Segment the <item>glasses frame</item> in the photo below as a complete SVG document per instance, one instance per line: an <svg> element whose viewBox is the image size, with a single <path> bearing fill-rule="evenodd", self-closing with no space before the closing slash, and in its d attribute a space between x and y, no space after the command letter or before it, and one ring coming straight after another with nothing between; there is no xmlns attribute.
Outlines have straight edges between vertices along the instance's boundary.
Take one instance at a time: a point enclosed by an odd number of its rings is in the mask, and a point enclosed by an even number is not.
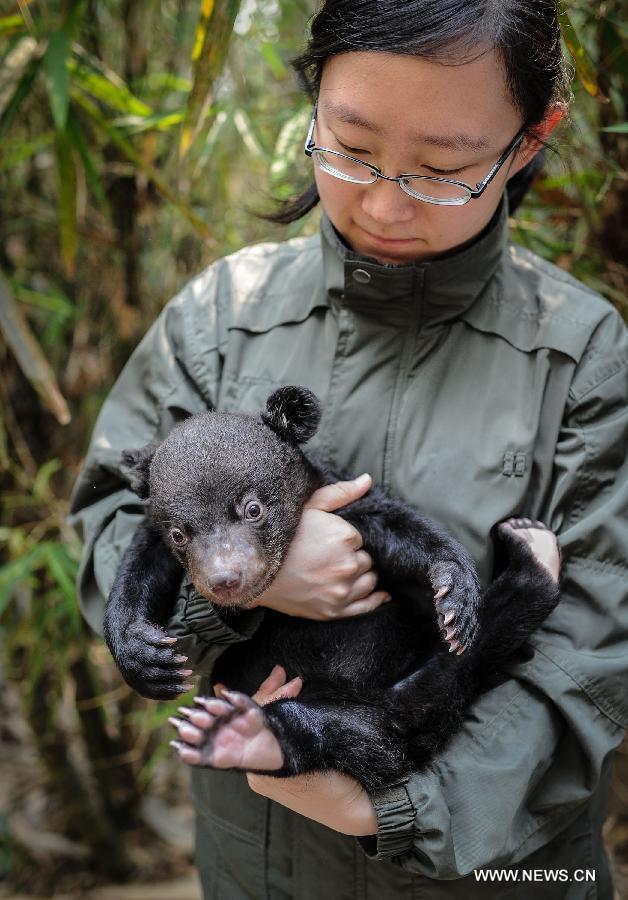
<svg viewBox="0 0 628 900"><path fill-rule="evenodd" d="M379 179L398 183L402 191L414 199L437 205L462 205L481 196L505 162L522 141L527 129L527 124L524 124L482 181L476 183L475 189L466 183L453 179L407 173L403 173L397 176L386 176L380 168L350 155L324 147L317 147L312 136L317 118L317 102L313 108L312 114L303 150L307 156L316 160L319 166L331 176L356 184L373 184ZM317 151L322 152L357 163L369 171L374 176L372 181L360 181L348 176L329 172L314 155ZM404 178L411 178L429 182L450 184L465 190L468 196L457 198L436 198L415 194L403 182Z"/></svg>

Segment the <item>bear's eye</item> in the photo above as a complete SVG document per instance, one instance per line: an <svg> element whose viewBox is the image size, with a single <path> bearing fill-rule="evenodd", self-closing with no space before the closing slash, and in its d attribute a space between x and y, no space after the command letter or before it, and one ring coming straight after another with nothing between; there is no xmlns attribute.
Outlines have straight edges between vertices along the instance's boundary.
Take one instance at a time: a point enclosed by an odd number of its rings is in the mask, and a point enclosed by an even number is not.
<svg viewBox="0 0 628 900"><path fill-rule="evenodd" d="M252 500L245 505L244 514L244 519L251 521L257 521L263 516L263 507L259 502Z"/></svg>
<svg viewBox="0 0 628 900"><path fill-rule="evenodd" d="M180 529L176 528L172 528L170 531L170 535L171 539L175 545L179 547L183 547L187 542L187 537Z"/></svg>

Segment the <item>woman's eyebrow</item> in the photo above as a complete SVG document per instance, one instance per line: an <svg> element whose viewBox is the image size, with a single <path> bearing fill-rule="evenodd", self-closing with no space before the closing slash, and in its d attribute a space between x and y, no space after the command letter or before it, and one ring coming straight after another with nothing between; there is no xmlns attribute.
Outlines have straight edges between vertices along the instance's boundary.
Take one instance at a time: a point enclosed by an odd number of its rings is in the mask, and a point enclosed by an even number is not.
<svg viewBox="0 0 628 900"><path fill-rule="evenodd" d="M479 151L489 149L491 144L485 137L477 137L462 133L457 133L449 135L435 135L415 132L410 135L411 139L417 143L422 143L450 150L464 150ZM322 105L325 113L344 123L363 128L379 136L384 136L384 130L379 126L365 118L349 107L326 99Z"/></svg>

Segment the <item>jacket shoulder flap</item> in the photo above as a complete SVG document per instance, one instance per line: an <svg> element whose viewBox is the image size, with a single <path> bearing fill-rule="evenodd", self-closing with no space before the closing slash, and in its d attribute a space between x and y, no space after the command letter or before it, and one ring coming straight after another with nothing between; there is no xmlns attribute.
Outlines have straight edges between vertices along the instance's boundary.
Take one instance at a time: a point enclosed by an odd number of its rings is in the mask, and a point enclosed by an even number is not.
<svg viewBox="0 0 628 900"><path fill-rule="evenodd" d="M243 329L256 332L265 332L280 324L304 321L315 307L327 305L322 269L321 237L317 234L310 237L292 239L282 243L262 243L246 247L223 260L220 293L220 301L228 300L227 329Z"/></svg>
<svg viewBox="0 0 628 900"><path fill-rule="evenodd" d="M522 352L532 352L544 348L558 351L570 357L576 364L580 363L592 335L605 319L620 319L609 302L561 269L518 245L510 245L505 253L501 266L485 294L463 317L467 323L478 330L499 335Z"/></svg>

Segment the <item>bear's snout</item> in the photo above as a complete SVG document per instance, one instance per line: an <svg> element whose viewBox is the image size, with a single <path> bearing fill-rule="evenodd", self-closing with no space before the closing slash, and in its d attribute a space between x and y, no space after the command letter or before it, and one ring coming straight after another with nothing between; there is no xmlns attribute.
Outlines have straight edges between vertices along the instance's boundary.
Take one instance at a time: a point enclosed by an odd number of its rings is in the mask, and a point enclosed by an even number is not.
<svg viewBox="0 0 628 900"><path fill-rule="evenodd" d="M198 536L190 543L187 556L188 567L194 584L199 593L218 605L235 606L244 606L263 591L276 572L270 571L267 558L259 544L241 534L220 530L208 535Z"/></svg>

